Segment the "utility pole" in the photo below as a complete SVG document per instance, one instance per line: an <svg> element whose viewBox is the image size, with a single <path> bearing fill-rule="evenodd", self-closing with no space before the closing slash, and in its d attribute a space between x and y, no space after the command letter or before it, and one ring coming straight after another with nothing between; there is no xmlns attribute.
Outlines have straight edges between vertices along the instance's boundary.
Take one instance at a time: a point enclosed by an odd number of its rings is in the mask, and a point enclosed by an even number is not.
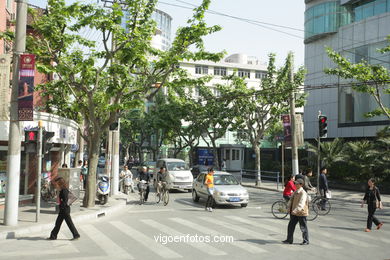
<svg viewBox="0 0 390 260"><path fill-rule="evenodd" d="M321 162L321 156L320 152L321 146L321 135L320 131L318 131L318 138L317 155L317 192L319 192L320 191L319 186L319 182ZM322 114L322 112L320 111L318 111L318 120ZM319 130L321 129L317 129Z"/></svg>
<svg viewBox="0 0 390 260"><path fill-rule="evenodd" d="M112 141L113 145L112 152L112 167L111 165L112 173L112 195L117 195L119 190L119 153L120 133L120 121L118 118L118 126L117 130L113 131L112 132Z"/></svg>
<svg viewBox="0 0 390 260"><path fill-rule="evenodd" d="M295 93L293 89L294 83L294 66L293 59L294 59L292 54L291 52L290 69L290 82L291 86L290 107L291 127L292 148L292 167L293 175L295 175L299 174L298 149L297 146L296 120L295 117Z"/></svg>
<svg viewBox="0 0 390 260"><path fill-rule="evenodd" d="M43 148L42 150L43 130L43 122L40 120L38 123L39 130L38 135L37 154L38 163L37 170L37 181L36 200L36 222L39 222L40 214L40 206L41 196L40 192L41 188L41 182L42 162L42 154Z"/></svg>
<svg viewBox="0 0 390 260"><path fill-rule="evenodd" d="M10 121L8 146L7 169L7 189L5 201L4 224L8 226L16 226L18 222L19 186L20 182L21 147L20 124L18 120L18 94L19 72L20 55L25 52L26 38L27 5L27 0L16 0L17 4L17 15L13 56L13 72L12 86L10 110Z"/></svg>

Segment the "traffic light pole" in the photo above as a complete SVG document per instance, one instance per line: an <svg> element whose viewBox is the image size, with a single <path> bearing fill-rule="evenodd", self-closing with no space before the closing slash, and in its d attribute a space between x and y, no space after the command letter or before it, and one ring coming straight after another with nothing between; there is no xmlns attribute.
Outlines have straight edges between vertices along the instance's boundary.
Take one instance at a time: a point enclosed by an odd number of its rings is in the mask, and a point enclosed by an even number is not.
<svg viewBox="0 0 390 260"><path fill-rule="evenodd" d="M18 120L18 94L19 72L20 55L25 52L26 36L27 6L27 0L16 0L17 4L17 17L16 24L13 57L13 73L12 86L10 110L10 120L8 145L7 168L7 181L5 201L4 224L8 226L16 226L18 223L19 188L20 180L21 144L20 128L20 124Z"/></svg>
<svg viewBox="0 0 390 260"><path fill-rule="evenodd" d="M317 194L320 190L319 189L319 184L320 170L321 156L320 152L321 145L320 147L321 141L321 137L320 130L319 128L318 134L318 138L317 155ZM321 115L321 111L319 111L318 114L318 119L319 119Z"/></svg>
<svg viewBox="0 0 390 260"><path fill-rule="evenodd" d="M299 164L298 157L297 136L297 131L295 113L295 93L292 89L290 100L290 107L291 127L291 135L292 143L291 141L292 151L292 172L294 176L299 174ZM294 72L293 59L291 59L290 76L290 83L292 87L294 83Z"/></svg>
<svg viewBox="0 0 390 260"><path fill-rule="evenodd" d="M37 171L37 180L36 199L36 222L39 222L40 214L40 210L41 192L40 194L41 188L41 182L42 162L42 158L43 158L42 154L43 126L43 122L39 120L38 124L39 130L38 138L37 151L38 162Z"/></svg>

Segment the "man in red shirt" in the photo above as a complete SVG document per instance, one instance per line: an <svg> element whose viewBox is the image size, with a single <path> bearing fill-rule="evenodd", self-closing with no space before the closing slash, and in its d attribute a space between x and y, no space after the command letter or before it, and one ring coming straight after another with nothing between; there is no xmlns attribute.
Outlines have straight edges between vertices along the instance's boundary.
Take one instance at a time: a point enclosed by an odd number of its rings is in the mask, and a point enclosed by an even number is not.
<svg viewBox="0 0 390 260"><path fill-rule="evenodd" d="M292 175L286 183L285 186L283 193L283 196L286 201L290 201L289 200L293 193L296 189L296 187L294 183L295 179L295 176Z"/></svg>

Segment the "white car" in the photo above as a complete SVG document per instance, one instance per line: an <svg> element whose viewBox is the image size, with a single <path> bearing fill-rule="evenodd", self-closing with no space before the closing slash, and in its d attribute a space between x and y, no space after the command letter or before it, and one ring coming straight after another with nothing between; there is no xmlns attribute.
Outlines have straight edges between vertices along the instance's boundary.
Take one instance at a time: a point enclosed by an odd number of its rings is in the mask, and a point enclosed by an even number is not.
<svg viewBox="0 0 390 260"><path fill-rule="evenodd" d="M170 158L166 158L157 160L155 171L153 175L153 179L155 182L157 177L157 173L161 167L165 167L167 171L167 178L166 180L169 186L167 187L170 189L185 189L191 192L193 183L193 177L191 172L187 163L180 159Z"/></svg>
<svg viewBox="0 0 390 260"><path fill-rule="evenodd" d="M216 171L214 174L214 192L213 196L214 200L214 204L224 204L239 205L242 207L246 207L249 202L249 196L248 192L245 188L241 186L235 177L231 174L226 172ZM194 181L193 186L192 197L194 202L198 202L200 198L207 200L208 196L207 186L204 184L206 173L201 173Z"/></svg>

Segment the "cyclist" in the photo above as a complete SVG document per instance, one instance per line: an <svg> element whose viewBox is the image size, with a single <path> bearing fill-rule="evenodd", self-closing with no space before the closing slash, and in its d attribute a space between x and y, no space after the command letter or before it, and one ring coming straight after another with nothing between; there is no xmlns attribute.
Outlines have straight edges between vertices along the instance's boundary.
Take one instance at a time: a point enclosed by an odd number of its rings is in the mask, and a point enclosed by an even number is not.
<svg viewBox="0 0 390 260"><path fill-rule="evenodd" d="M141 166L141 170L138 174L138 180L141 181L143 180L147 182L147 186L145 194L145 202L147 201L149 193L149 186L148 184L150 180L150 175L148 171L147 172L147 167L143 166L142 168ZM139 190L139 182L137 185L137 186Z"/></svg>
<svg viewBox="0 0 390 260"><path fill-rule="evenodd" d="M161 167L159 171L157 172L156 177L157 184L156 189L157 187L157 191L159 194L161 190L160 190L162 186L161 187L162 183L163 182L167 182L167 176L166 176L167 174L166 169L165 167Z"/></svg>
<svg viewBox="0 0 390 260"><path fill-rule="evenodd" d="M312 169L310 167L303 176L304 184L303 188L306 192L311 191L315 192L316 190L316 189L311 183L309 178L313 175Z"/></svg>
<svg viewBox="0 0 390 260"><path fill-rule="evenodd" d="M131 181L133 179L133 175L131 171L129 170L127 165L125 165L123 170L121 171L120 176L120 184L121 182L120 189L123 190L124 190L124 181L126 177L130 177ZM133 185L131 185L131 192L134 193Z"/></svg>
<svg viewBox="0 0 390 260"><path fill-rule="evenodd" d="M287 181L285 185L285 187L283 193L283 198L288 202L293 193L296 189L294 182L295 180L295 176L293 175L291 175Z"/></svg>

